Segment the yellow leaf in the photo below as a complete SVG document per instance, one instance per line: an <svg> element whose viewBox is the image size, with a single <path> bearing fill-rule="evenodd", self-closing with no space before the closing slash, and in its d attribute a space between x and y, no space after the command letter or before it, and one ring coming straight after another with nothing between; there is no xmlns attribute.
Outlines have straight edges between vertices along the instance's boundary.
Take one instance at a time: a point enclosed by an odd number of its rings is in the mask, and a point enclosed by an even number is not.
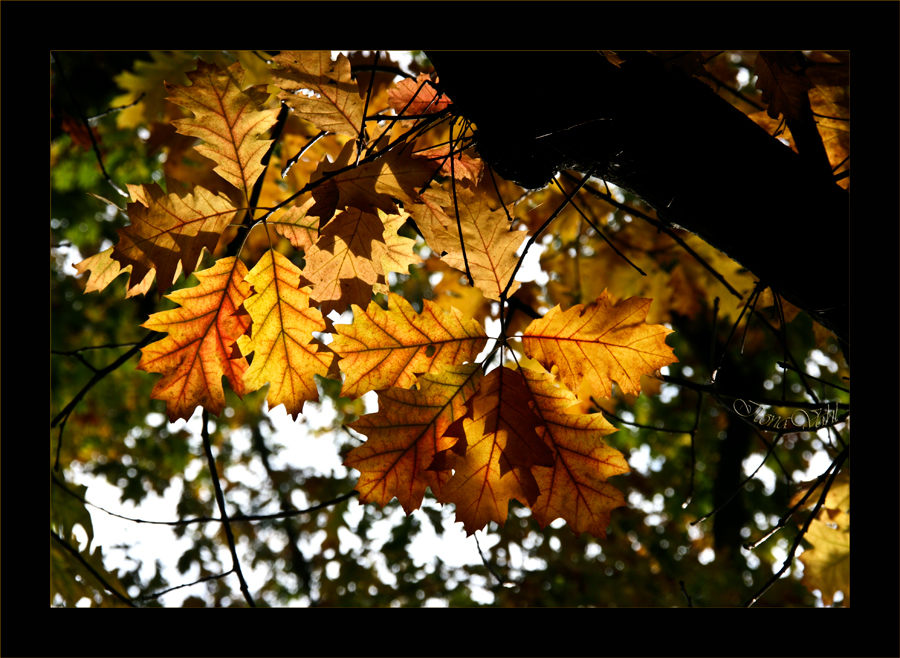
<svg viewBox="0 0 900 658"><path fill-rule="evenodd" d="M339 54L336 61L331 61L330 51L283 51L273 59L282 69L271 71L275 84L283 90L278 97L301 116L322 130L354 137L358 136L362 127L364 103L356 83L352 80L350 63L344 55ZM302 90L308 91L311 95L303 95Z"/></svg>
<svg viewBox="0 0 900 658"><path fill-rule="evenodd" d="M535 520L544 528L556 518L563 518L577 536L586 531L599 538L605 538L612 510L626 504L622 492L606 482L609 477L625 473L630 470L622 453L603 442L602 437L617 430L600 414L575 414L566 412L579 402L573 393L556 385L552 375L522 368L526 384L534 400L534 411L541 424L537 431L554 453L555 461L552 467L534 466L533 474L541 493L532 508Z"/></svg>
<svg viewBox="0 0 900 658"><path fill-rule="evenodd" d="M302 273L302 284L311 286L311 296L321 305L323 314L328 315L333 309L341 312L352 304L366 305L372 298L373 286L383 275L379 247L384 245L384 227L378 216L352 208L339 213L322 229L318 240L305 254L306 263Z"/></svg>
<svg viewBox="0 0 900 658"><path fill-rule="evenodd" d="M259 106L266 102L268 95L263 85L243 89L244 70L238 61L224 71L210 64L200 61L196 70L188 74L192 86L166 85L171 94L168 100L194 112L194 118L172 121L180 134L202 138L206 144L195 147L197 151L217 163L216 172L231 184L249 195L257 179L264 171L261 161L272 141L259 138L277 122L278 108L258 110Z"/></svg>
<svg viewBox="0 0 900 658"><path fill-rule="evenodd" d="M251 367L243 374L248 393L270 382L270 388L266 399L271 409L284 403L287 413L296 420L306 400L318 400L318 394L313 375L326 376L334 356L331 352L321 352L313 341L312 332L326 330L320 310L309 307L309 288L298 289L300 270L284 256L276 251L270 249L244 279L252 285L256 294L243 303L253 322L252 336L242 335L237 343L243 356L254 354Z"/></svg>
<svg viewBox="0 0 900 658"><path fill-rule="evenodd" d="M444 367L474 360L486 343L486 337L480 324L471 320L465 321L458 309L446 314L430 301L423 299L423 313L418 314L406 300L394 293L388 295L388 310L384 311L376 303L370 303L366 311L354 304L354 322L350 325L335 325L336 335L329 347L340 356L339 368L347 375L340 395L348 397L357 397L371 390L380 390L393 386L407 388L414 383L418 374L439 372Z"/></svg>
<svg viewBox="0 0 900 658"><path fill-rule="evenodd" d="M451 222L442 231L436 222L431 227L438 244L429 246L439 253L446 251L442 259L457 270L466 272L466 262L475 284L487 298L497 301L511 278L518 262L517 250L526 237L525 231L513 231L503 209L491 212L485 195L477 195L469 190L457 189L457 203L464 247L460 243L460 233L457 226L455 210L451 207L443 209ZM517 289L520 283L514 282L507 293L510 297Z"/></svg>
<svg viewBox="0 0 900 658"><path fill-rule="evenodd" d="M849 520L841 518L837 521L838 528L834 529L824 522L814 518L805 537L814 547L801 553L799 559L804 565L803 584L811 590L820 589L824 605L831 605L836 591L842 591L844 595L844 605L849 605L850 569L850 539ZM841 513L844 518L850 515Z"/></svg>
<svg viewBox="0 0 900 658"><path fill-rule="evenodd" d="M661 325L649 325L644 322L652 299L632 298L613 305L605 291L590 305L579 304L564 312L557 305L542 319L533 321L523 334L523 346L526 354L549 370L554 364L559 368L560 378L570 390L578 391L583 380L587 380L593 392L599 397L611 397L611 381L616 381L625 393L638 394L640 390L640 377L677 361L671 348L665 344L665 336L673 332Z"/></svg>

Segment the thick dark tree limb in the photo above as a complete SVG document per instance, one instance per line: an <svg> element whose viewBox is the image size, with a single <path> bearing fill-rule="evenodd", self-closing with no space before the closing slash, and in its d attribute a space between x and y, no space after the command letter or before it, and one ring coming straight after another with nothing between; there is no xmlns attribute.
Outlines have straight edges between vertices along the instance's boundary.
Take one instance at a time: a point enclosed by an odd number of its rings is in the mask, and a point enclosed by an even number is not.
<svg viewBox="0 0 900 658"><path fill-rule="evenodd" d="M655 208L661 220L691 231L747 268L773 289L835 333L845 345L849 346L849 194L707 87L676 69L667 70L653 54L629 51L618 68L597 52L428 52L443 88L461 113L477 125L479 152L503 177L530 188L546 186L558 169L594 170L594 175L628 190ZM489 76L472 75L487 64L497 74ZM808 265L817 258L822 266Z"/></svg>

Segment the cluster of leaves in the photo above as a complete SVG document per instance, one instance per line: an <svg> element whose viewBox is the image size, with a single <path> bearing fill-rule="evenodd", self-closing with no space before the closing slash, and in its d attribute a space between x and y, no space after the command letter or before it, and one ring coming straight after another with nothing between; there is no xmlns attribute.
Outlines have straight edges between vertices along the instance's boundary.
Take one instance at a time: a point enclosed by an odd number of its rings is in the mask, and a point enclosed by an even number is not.
<svg viewBox="0 0 900 658"><path fill-rule="evenodd" d="M576 534L605 538L613 509L625 504L624 494L606 480L629 471L624 454L603 441L615 429L598 410L634 406L636 394L660 384L641 379L677 362L663 323L698 319L734 287L746 297L754 288L753 276L691 235L638 230L632 215L616 211L616 199L583 179L562 176L553 188L529 192L494 176L469 148L474 134L428 74L396 83L330 53L284 51L270 60L243 53L235 63L165 62L166 84L147 75L123 81L134 90L118 102L141 101L117 115L122 128L162 116L150 138L169 144L163 181L127 185L129 225L118 230L118 243L75 266L87 279L84 292L100 291L127 272L126 296L166 294L184 272L200 282L165 295L178 307L152 314L142 327L167 335L142 347L139 369L161 375L150 396L165 403L168 420L189 419L199 407L219 417L227 408L223 378L237 397L257 399L265 391L269 409L282 405L294 420L324 390L351 401L376 390L380 409L347 424L368 439L346 455L344 464L361 472L355 487L362 501L386 506L396 497L407 515L421 506L428 488L439 502L452 502L467 533L507 520L512 500L526 506L541 529L562 518ZM552 223L553 237L544 241L540 264L551 276L545 286L515 280L525 256ZM737 322L741 304L723 305L720 317ZM489 339L484 326L489 317L499 320L500 334ZM352 324L335 324L331 315L352 309ZM214 255L214 262L201 270L204 250ZM647 277L630 263L641 256ZM837 136L828 157L840 158ZM636 420L652 421L646 405ZM829 584L848 593L847 580ZM822 579L808 583L825 592Z"/></svg>
<svg viewBox="0 0 900 658"><path fill-rule="evenodd" d="M170 178L165 185L129 185L128 226L120 230L116 246L75 266L91 273L87 287L100 290L122 271L130 271L129 292L147 292L154 279L160 295L171 288L179 270L192 274L204 248L213 253L225 230L246 210L251 228L271 225L305 256L302 270L272 245L249 270L239 256L223 257L197 275L201 284L167 295L179 308L153 314L143 327L169 335L142 349L141 370L163 374L151 396L166 402L169 420L189 419L198 406L218 416L225 408L223 376L239 397L268 385L269 408L281 405L296 419L307 401L319 399L314 377L343 376L342 398L379 391L379 410L350 425L370 438L344 462L360 471L360 500L384 505L397 496L407 514L420 507L427 486L441 502L452 502L469 535L492 521L503 525L511 498L529 504L541 526L563 517L575 531L605 537L611 509L624 504L622 494L605 480L628 470L625 458L600 440L615 429L599 414L565 413L579 404L573 390L608 399L614 380L628 393L639 393L641 377L675 362L664 327L644 323L650 300L633 298L614 305L605 291L592 303L552 309L544 318L533 321L522 334L522 351L545 370L498 368L485 376L476 358L488 342L482 326L451 307L449 314L427 299L420 314L400 296L390 292L387 311L372 300L373 294L386 291L385 275L423 262L398 229L412 217L430 249L452 268L466 274L485 297L502 303L516 290L517 250L527 235L465 185L477 185L482 163L428 142L430 135L393 118L367 135L363 110L367 103L376 115L392 107L400 119L414 106L422 123L453 108L446 99L439 103L428 80L406 81L390 91L385 108L362 97L343 54L333 62L328 52L284 52L273 59L272 78L280 101L321 130L348 137L335 162L321 161L304 188L310 196L264 209L249 207L251 192L265 169L262 160L273 141L261 138L278 122L278 107L268 107L266 86L245 84L246 73L239 61L226 69L200 61L187 86L169 84L169 101L191 110L193 117L172 122L180 134L203 139L197 150L216 164L214 171L244 196L242 207L200 184L186 189ZM327 349L312 334L326 331L325 314L353 308L353 324L336 325ZM451 197L433 180L439 168L455 178Z"/></svg>

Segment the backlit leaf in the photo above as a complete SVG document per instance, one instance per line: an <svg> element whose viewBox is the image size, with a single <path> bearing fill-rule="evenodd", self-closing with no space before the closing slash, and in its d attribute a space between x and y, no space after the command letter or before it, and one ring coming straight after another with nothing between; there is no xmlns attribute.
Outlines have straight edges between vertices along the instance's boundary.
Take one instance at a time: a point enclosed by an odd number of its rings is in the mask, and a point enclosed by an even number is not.
<svg viewBox="0 0 900 658"><path fill-rule="evenodd" d="M213 252L224 229L234 220L239 212L225 194L216 195L199 186L190 191L185 190L175 181L167 181L168 195L156 184L139 186L129 185L129 190L136 201L127 204L127 212L132 224L117 230L120 239L114 248L112 256L123 268L132 267L129 290L142 283L151 269L156 269L158 290L160 295L171 286L178 273L179 264L187 277L193 272L204 248Z"/></svg>
<svg viewBox="0 0 900 658"><path fill-rule="evenodd" d="M283 51L273 59L282 69L271 71L275 84L283 90L279 94L279 98L306 120L310 121L321 130L355 137L359 135L362 126L364 103L356 83L351 77L350 63L344 55L339 54L336 61L331 61L330 51Z"/></svg>
<svg viewBox="0 0 900 658"><path fill-rule="evenodd" d="M241 396L246 392L243 376L248 366L244 357L231 359L234 344L251 324L247 314L237 314L238 308L250 294L250 285L244 281L247 271L246 266L233 256L218 260L213 267L196 273L200 285L171 293L167 298L180 304L178 308L153 314L142 326L153 331L168 332L168 336L143 348L138 369L165 375L153 388L152 398L166 401L169 420L189 419L198 405L218 416L223 412L225 402L221 379L225 376L234 392Z"/></svg>
<svg viewBox="0 0 900 658"><path fill-rule="evenodd" d="M492 371L483 379L479 390L468 403L471 412L448 428L448 435L458 437L466 450L451 449L437 455L433 467L441 470L454 469L455 473L441 490L440 501L456 504L457 520L462 521L468 536L481 529L491 520L502 526L507 518L509 501L514 498L531 507L537 500L541 489L532 474L533 466L554 466L554 454L536 431L539 421L529 404L531 398L521 371L501 367Z"/></svg>
<svg viewBox="0 0 900 658"><path fill-rule="evenodd" d="M204 143L195 149L218 164L215 171L231 184L249 194L264 169L261 160L272 141L259 138L277 122L278 108L257 110L269 98L264 85L243 89L244 70L238 61L224 71L213 65L200 61L196 70L187 74L192 86L166 85L172 95L167 99L194 112L194 118L172 121L180 134L202 138Z"/></svg>
<svg viewBox="0 0 900 658"><path fill-rule="evenodd" d="M833 528L827 523L814 518L804 538L813 544L813 548L805 551L798 558L805 565L802 582L811 590L819 588L824 605L831 605L836 591L842 591L844 595L844 606L849 605L850 569L850 539L849 514L841 513L834 522L838 528Z"/></svg>
<svg viewBox="0 0 900 658"><path fill-rule="evenodd" d="M445 94L436 100L437 92L432 85L425 83L430 79L428 75L420 73L415 81L408 79L404 79L396 84L396 88L388 91L388 105L398 113L409 104L404 114L409 115L416 115L436 113L441 111L451 104L450 100Z"/></svg>
<svg viewBox="0 0 900 658"><path fill-rule="evenodd" d="M527 236L525 232L512 230L506 215L502 209L491 211L485 195L478 195L468 190L458 189L457 194L460 222L465 249L461 245L455 212L452 207L443 209L451 223L442 231L433 224L432 228L438 244L432 247L438 252L447 251L442 259L456 269L465 272L467 263L475 284L487 298L497 301L512 276L518 261L516 251ZM519 282L514 282L507 295L514 293L519 286Z"/></svg>
<svg viewBox="0 0 900 658"><path fill-rule="evenodd" d="M390 292L387 312L373 302L365 312L358 306L353 306L354 318L352 325L335 325L336 335L329 347L341 357L339 365L346 378L341 392L342 396L357 397L371 390L379 390L391 387L407 388L415 382L417 374L436 373L448 366L471 362L484 347L487 339L480 324L472 320L466 321L456 309L447 314L428 300L423 300L424 308L421 314L415 312L410 303L396 294Z"/></svg>
<svg viewBox="0 0 900 658"><path fill-rule="evenodd" d="M309 307L309 288L298 288L300 270L279 252L270 249L244 279L253 286L255 294L243 303L253 322L252 336L244 335L237 342L244 356L254 355L251 366L244 374L244 382L248 391L256 390L270 382L267 398L270 409L284 403L287 413L296 419L306 401L319 399L313 375L326 376L334 356L331 352L320 351L313 341L312 332L326 330L320 310Z"/></svg>
<svg viewBox="0 0 900 658"><path fill-rule="evenodd" d="M531 323L523 334L524 352L549 370L554 365L559 368L560 379L571 391L579 391L583 379L588 382L594 394L600 397L611 397L611 382L615 380L625 393L636 394L640 393L640 377L677 361L671 348L665 344L665 336L673 332L662 325L649 325L644 322L652 299L631 298L613 305L605 289L595 301L587 305L579 304L565 311L556 306L542 318Z"/></svg>
<svg viewBox="0 0 900 658"><path fill-rule="evenodd" d="M89 278L84 290L85 294L96 291L102 291L116 278L121 274L131 271L131 265L121 269L120 263L112 258L114 247L109 248L74 265L75 268L80 275L90 270ZM132 288L126 293L126 298L140 294L146 294L152 285L155 275L155 269L151 269L147 274L142 282Z"/></svg>
<svg viewBox="0 0 900 658"><path fill-rule="evenodd" d="M366 443L350 452L343 465L360 470L360 478L356 486L361 501L377 503L383 506L396 496L407 514L420 507L427 486L437 495L450 476L450 471L427 470L436 453L450 448L458 439L443 436L450 424L466 412L465 402L472 396L481 378L481 368L475 364L447 366L439 372L423 375L418 380L418 386L411 389L395 387L378 392L379 412L363 416L349 426L368 437Z"/></svg>
<svg viewBox="0 0 900 658"><path fill-rule="evenodd" d="M543 528L557 518L563 518L577 536L586 531L598 538L605 538L611 510L626 504L622 492L606 482L609 477L629 472L629 467L622 453L603 442L602 437L617 430L600 414L574 414L566 412L579 402L573 393L556 385L552 375L522 368L523 376L534 401L534 410L541 424L536 430L555 454L553 467L537 466L532 471L541 493L532 508L534 517Z"/></svg>

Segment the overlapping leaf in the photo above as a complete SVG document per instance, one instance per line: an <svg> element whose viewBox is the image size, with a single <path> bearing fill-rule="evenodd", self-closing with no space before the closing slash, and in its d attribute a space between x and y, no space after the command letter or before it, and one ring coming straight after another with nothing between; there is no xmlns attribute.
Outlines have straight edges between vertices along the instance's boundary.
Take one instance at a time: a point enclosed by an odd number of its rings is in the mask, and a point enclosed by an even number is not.
<svg viewBox="0 0 900 658"><path fill-rule="evenodd" d="M388 91L388 105L398 113L406 107L405 115L416 115L436 113L441 111L451 104L450 100L445 94L436 99L437 93L433 86L427 83L429 76L420 73L415 81L408 79L403 80L397 83L395 88Z"/></svg>
<svg viewBox="0 0 900 658"><path fill-rule="evenodd" d="M481 378L481 368L475 364L446 366L442 370L421 376L416 387L409 389L396 387L378 392L379 411L362 417L349 426L368 437L366 443L350 452L343 465L360 470L360 477L356 487L362 502L375 502L384 507L395 496L407 514L420 507L427 486L440 496L442 486L450 477L450 471L427 470L437 453L451 447L458 439L445 436L446 429L466 412L465 402L473 395Z"/></svg>
<svg viewBox="0 0 900 658"><path fill-rule="evenodd" d="M264 171L261 161L272 141L259 138L277 122L278 108L257 110L268 98L265 86L261 85L243 89L244 70L238 62L224 70L199 60L197 70L187 74L192 83L190 87L166 85L172 95L167 99L194 112L194 118L172 121L180 134L202 138L205 143L196 147L197 151L217 163L216 172L233 185L249 195L257 179Z"/></svg>
<svg viewBox="0 0 900 658"><path fill-rule="evenodd" d="M535 466L554 466L554 454L536 431L538 420L529 404L530 397L521 371L500 367L484 376L478 393L467 403L471 411L448 429L447 436L458 437L464 449L448 449L437 455L431 468L435 470L454 469L454 474L442 488L439 500L456 504L457 520L462 521L469 536L492 520L502 526L507 518L509 501L514 498L530 506L537 501L540 490L531 470Z"/></svg>
<svg viewBox="0 0 900 658"><path fill-rule="evenodd" d="M512 230L504 210L490 211L486 195L476 195L472 190L457 190L458 208L464 248L461 244L454 209L444 209L447 216L451 220L448 226L441 226L439 220L431 224L431 231L436 244L428 244L437 253L447 252L442 259L456 269L465 272L467 264L475 284L487 298L497 301L511 278L518 262L516 252L526 236L525 232ZM507 294L511 295L519 286L519 282L514 282Z"/></svg>
<svg viewBox="0 0 900 658"><path fill-rule="evenodd" d="M407 300L390 292L387 312L372 302L366 311L354 305L354 322L350 325L335 325L336 335L329 347L341 357L339 365L346 378L340 395L350 397L357 397L371 390L379 390L391 387L407 388L415 382L417 374L435 373L448 366L471 362L484 347L487 339L480 324L472 320L466 321L456 309L447 314L429 300L423 300L423 313L417 314Z"/></svg>
<svg viewBox="0 0 900 658"><path fill-rule="evenodd" d="M131 271L131 266L122 268L118 262L112 258L114 248L110 247L104 251L89 257L74 265L79 275L90 271L89 277L84 290L85 294L96 291L102 291L116 278L122 274ZM128 290L125 297L130 297L140 294L146 294L151 287L155 277L155 269L149 271L142 282Z"/></svg>
<svg viewBox="0 0 900 658"><path fill-rule="evenodd" d="M532 508L535 520L544 528L556 518L563 518L577 536L586 531L599 538L605 538L611 510L626 504L623 494L606 480L610 477L628 472L629 467L622 453L604 443L602 437L617 430L600 414L572 414L565 411L578 403L578 399L569 391L556 385L552 375L522 368L525 382L534 402L533 407L540 424L537 431L554 453L555 460L552 467L536 466L532 471L541 493Z"/></svg>
<svg viewBox="0 0 900 658"><path fill-rule="evenodd" d="M560 378L570 390L579 391L583 380L589 383L592 393L600 397L611 397L611 382L615 380L625 393L636 394L640 392L640 377L677 361L671 348L665 342L665 337L672 331L661 325L649 325L644 321L652 299L631 298L613 305L605 289L595 301L587 305L579 304L563 312L558 305L542 318L531 323L523 334L524 352L549 370L554 364L559 368Z"/></svg>
<svg viewBox="0 0 900 658"><path fill-rule="evenodd" d="M362 129L364 103L356 83L352 80L350 63L344 55L338 55L337 60L332 62L329 51L283 51L273 59L282 69L271 71L275 84L283 90L279 94L279 98L306 120L325 131L357 137ZM304 95L301 91L307 91L311 95Z"/></svg>
<svg viewBox="0 0 900 658"><path fill-rule="evenodd" d="M413 158L410 149L395 147L387 154L329 177L327 181L318 185L312 192L317 204L309 212L327 221L338 210L353 207L372 214L378 209L390 214L398 211L393 199L397 199L405 204L411 204L418 200L418 190L429 181L438 165L426 158ZM356 162L356 142L347 142L333 164L323 160L313 177L314 182L326 175L346 168Z"/></svg>
<svg viewBox="0 0 900 658"><path fill-rule="evenodd" d="M269 250L244 279L253 286L255 294L244 302L244 308L253 321L252 336L242 335L237 343L243 356L254 355L251 367L243 374L247 392L255 390L270 382L267 401L271 409L283 403L287 411L295 420L306 401L319 399L313 375L326 375L334 357L332 353L319 350L313 341L312 332L326 330L320 310L309 307L309 288L298 288L300 270L284 256L275 250Z"/></svg>
<svg viewBox="0 0 900 658"><path fill-rule="evenodd" d="M351 208L340 213L322 229L316 243L306 251L306 264L303 270L302 284L312 286L312 297L321 305L324 315L335 309L341 312L352 304L365 305L372 299L373 287L376 283L384 283L387 270L408 274L408 265L422 262L412 250L413 240L397 235L397 229L405 220L406 214L389 216L379 211L377 215Z"/></svg>
<svg viewBox="0 0 900 658"><path fill-rule="evenodd" d="M248 365L244 357L231 359L234 344L250 325L250 318L236 311L250 294L250 285L244 281L248 271L241 261L232 256L218 260L213 267L196 273L200 285L176 291L167 297L182 307L153 314L142 326L153 331L168 332L166 337L143 348L137 369L164 374L152 391L152 398L166 401L169 420L189 419L198 405L218 416L222 414L225 402L221 376L227 377L232 390L240 396L246 392L243 377Z"/></svg>
<svg viewBox="0 0 900 658"><path fill-rule="evenodd" d="M239 212L225 194L216 195L202 187L195 187L192 192L184 190L176 181L167 180L168 195L157 184L137 186L128 185L134 201L126 206L131 225L118 230L119 241L114 248L112 256L124 269L131 265L130 289L141 284L151 269L157 271L157 287L160 295L171 286L178 273L179 263L187 277L194 271L203 248L213 252L223 231L236 217Z"/></svg>

